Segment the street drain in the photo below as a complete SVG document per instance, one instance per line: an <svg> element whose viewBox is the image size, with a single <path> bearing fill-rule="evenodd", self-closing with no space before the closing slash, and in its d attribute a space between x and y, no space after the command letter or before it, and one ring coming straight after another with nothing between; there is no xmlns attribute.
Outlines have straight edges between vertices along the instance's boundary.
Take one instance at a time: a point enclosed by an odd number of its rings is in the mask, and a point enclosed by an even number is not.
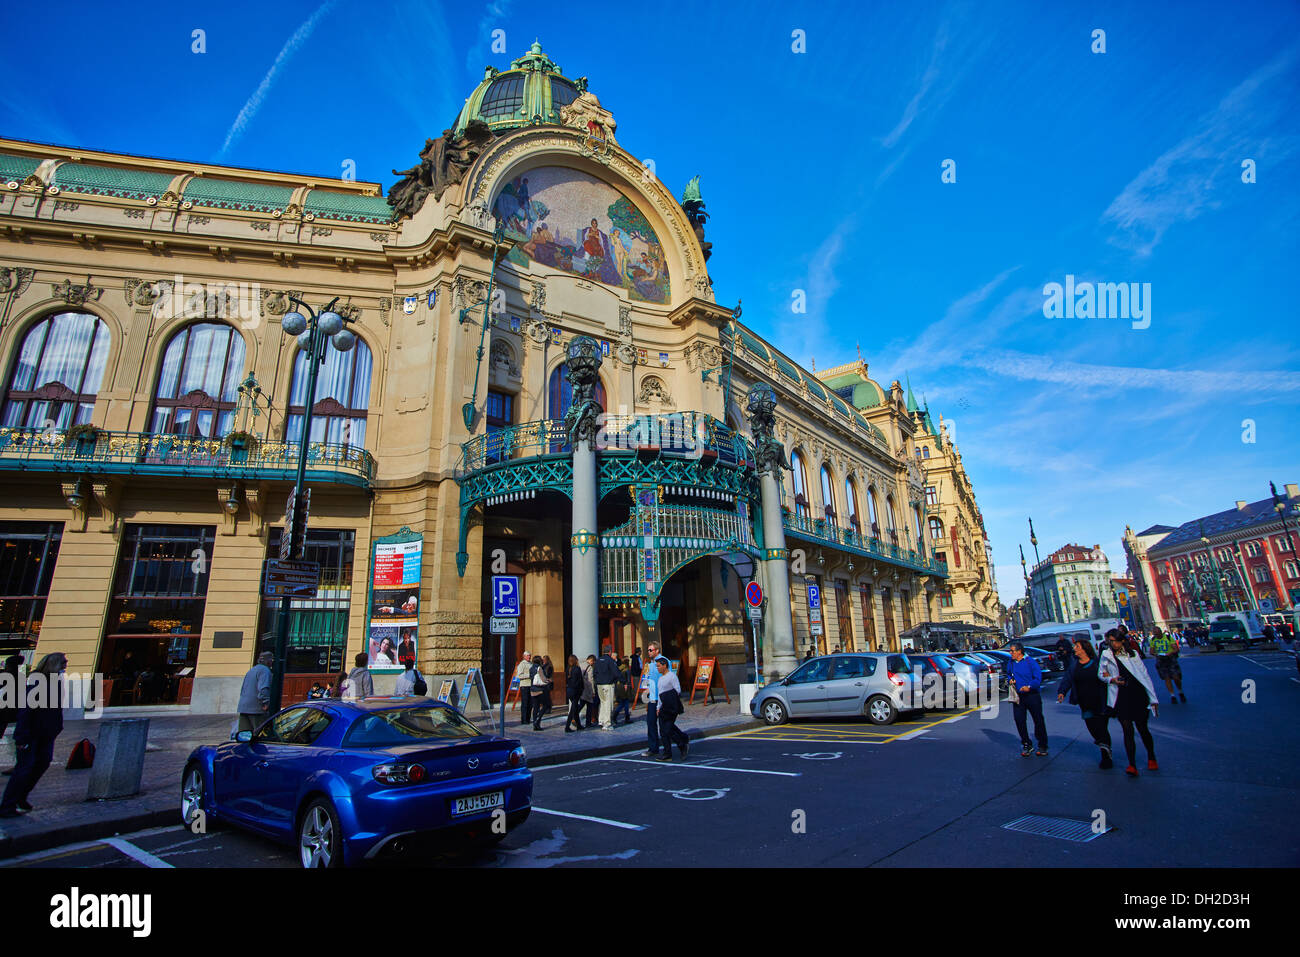
<svg viewBox="0 0 1300 957"><path fill-rule="evenodd" d="M1001 826L1005 829L1076 842L1088 842L1111 830L1109 824L1100 830L1094 830L1093 822L1029 814Z"/></svg>

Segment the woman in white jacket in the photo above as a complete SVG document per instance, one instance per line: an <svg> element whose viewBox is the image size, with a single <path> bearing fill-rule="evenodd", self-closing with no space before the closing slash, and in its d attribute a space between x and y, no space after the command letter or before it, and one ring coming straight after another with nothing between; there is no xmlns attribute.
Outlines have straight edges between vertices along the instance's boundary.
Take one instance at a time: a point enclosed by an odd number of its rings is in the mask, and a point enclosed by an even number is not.
<svg viewBox="0 0 1300 957"><path fill-rule="evenodd" d="M1152 680L1143 660L1135 647L1116 628L1106 633L1107 648L1102 652L1099 667L1099 678L1107 684L1108 706L1121 724L1128 761L1126 774L1137 777L1135 730L1141 736L1148 758L1148 770L1158 770L1153 739L1148 727L1149 715L1158 713L1158 701Z"/></svg>

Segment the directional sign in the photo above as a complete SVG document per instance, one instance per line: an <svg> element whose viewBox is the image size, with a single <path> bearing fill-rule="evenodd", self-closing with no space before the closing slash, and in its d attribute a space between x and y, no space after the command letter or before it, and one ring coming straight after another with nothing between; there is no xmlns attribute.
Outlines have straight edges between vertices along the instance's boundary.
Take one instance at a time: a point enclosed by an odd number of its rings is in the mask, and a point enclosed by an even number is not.
<svg viewBox="0 0 1300 957"><path fill-rule="evenodd" d="M763 601L763 592L762 587L756 582L752 581L746 586L745 595L746 601L751 607L760 608Z"/></svg>
<svg viewBox="0 0 1300 957"><path fill-rule="evenodd" d="M490 620L490 633L497 635L514 635L518 633L518 617L504 616L502 617L492 617Z"/></svg>
<svg viewBox="0 0 1300 957"><path fill-rule="evenodd" d="M263 595L267 597L316 598L320 577L320 567L318 563L298 561L280 561L272 559L267 561Z"/></svg>
<svg viewBox="0 0 1300 957"><path fill-rule="evenodd" d="M519 606L520 589L519 584L519 576L509 575L493 575L492 580L493 616L502 617L518 617L520 613Z"/></svg>

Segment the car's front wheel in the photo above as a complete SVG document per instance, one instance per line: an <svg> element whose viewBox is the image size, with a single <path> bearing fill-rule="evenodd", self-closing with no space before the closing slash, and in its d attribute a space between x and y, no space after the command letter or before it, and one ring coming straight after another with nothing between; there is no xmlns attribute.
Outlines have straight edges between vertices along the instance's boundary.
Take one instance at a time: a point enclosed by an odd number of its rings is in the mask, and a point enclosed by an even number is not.
<svg viewBox="0 0 1300 957"><path fill-rule="evenodd" d="M336 867L342 866L342 834L336 813L328 801L317 797L305 808L300 818L298 829L298 842L301 866L305 868Z"/></svg>
<svg viewBox="0 0 1300 957"><path fill-rule="evenodd" d="M782 702L775 698L770 698L761 706L761 714L765 722L769 725L779 725L788 721L788 713Z"/></svg>
<svg viewBox="0 0 1300 957"><path fill-rule="evenodd" d="M204 832L210 823L202 769L198 762L191 762L186 768L182 776L181 807L182 822L185 827L200 833Z"/></svg>
<svg viewBox="0 0 1300 957"><path fill-rule="evenodd" d="M867 700L864 710L866 715L874 724L881 725L891 724L895 721L898 711L894 704L886 697L882 695L876 695Z"/></svg>

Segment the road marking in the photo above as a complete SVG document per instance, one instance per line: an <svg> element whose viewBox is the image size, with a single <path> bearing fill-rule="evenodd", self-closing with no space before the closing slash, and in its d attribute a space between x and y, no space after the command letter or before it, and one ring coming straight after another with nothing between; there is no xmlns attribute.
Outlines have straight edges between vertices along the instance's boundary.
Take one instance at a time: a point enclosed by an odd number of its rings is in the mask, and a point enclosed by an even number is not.
<svg viewBox="0 0 1300 957"><path fill-rule="evenodd" d="M961 713L935 721L913 731L898 735L893 740L910 740L928 732L928 731L941 724L953 722L963 719L971 714L975 713L982 709L974 708Z"/></svg>
<svg viewBox="0 0 1300 957"><path fill-rule="evenodd" d="M121 838L107 838L103 843L116 849L124 854L149 868L158 868L173 869L173 865Z"/></svg>
<svg viewBox="0 0 1300 957"><path fill-rule="evenodd" d="M711 800L723 798L729 793L730 788L713 788L669 789L662 789L656 788L655 792L668 793L677 799L692 800Z"/></svg>
<svg viewBox="0 0 1300 957"><path fill-rule="evenodd" d="M32 852L24 855L7 858L0 862L0 867L8 867L34 861L51 860L84 853L104 847L106 843L103 839L64 845L47 850ZM176 833L179 827L179 821L177 826L166 826L135 832L130 836L137 839L165 833Z"/></svg>
<svg viewBox="0 0 1300 957"><path fill-rule="evenodd" d="M541 808L534 805L531 811L539 813L581 820L603 824L623 829L638 831L645 830L646 826L638 825L592 816Z"/></svg>
<svg viewBox="0 0 1300 957"><path fill-rule="evenodd" d="M660 766L670 766L680 768L686 768L690 767L713 771L718 771L796 777L802 774L797 772L787 772L753 769L740 769L701 764L693 764L689 762L670 762L664 761L621 758L611 758L605 760L618 761L628 763L639 763Z"/></svg>

